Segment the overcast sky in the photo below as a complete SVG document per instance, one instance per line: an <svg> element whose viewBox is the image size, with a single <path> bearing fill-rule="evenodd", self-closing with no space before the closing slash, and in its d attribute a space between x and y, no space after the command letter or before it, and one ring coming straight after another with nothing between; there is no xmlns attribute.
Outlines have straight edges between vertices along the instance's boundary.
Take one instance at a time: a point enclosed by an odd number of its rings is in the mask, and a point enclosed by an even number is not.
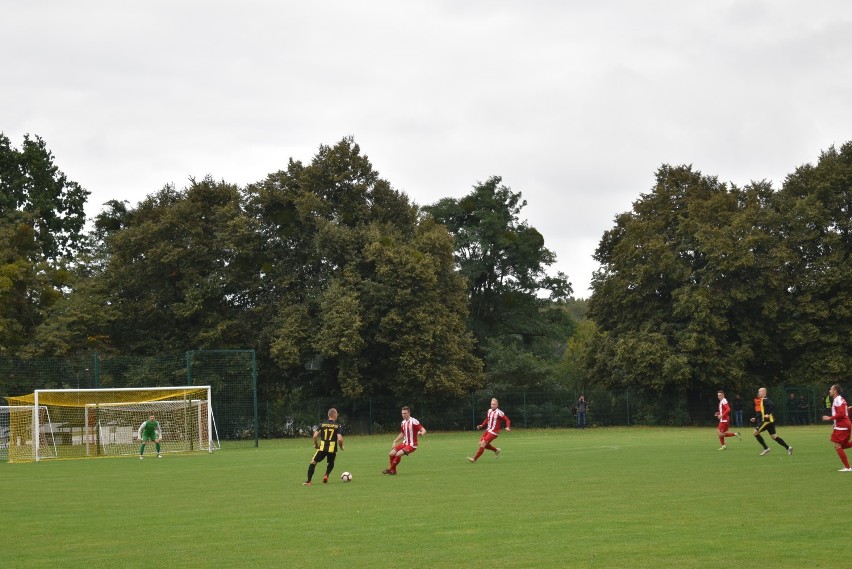
<svg viewBox="0 0 852 569"><path fill-rule="evenodd" d="M628 211L641 193L650 191L660 164L684 164L741 186L752 180L771 180L777 189L796 166L817 161L820 151L852 140L852 2L845 0L694 0L414 1L150 0L143 2L0 0L0 31L4 52L0 73L0 130L19 148L26 133L42 136L61 170L91 192L87 213L94 217L108 199L128 200L132 206L169 183L183 189L191 177L210 176L243 186L286 167L289 158L310 162L320 146L352 135L382 177L421 206L466 195L476 183L495 175L529 202L520 216L540 231L559 261L552 269L566 272L578 297L588 297L595 247L618 213Z"/></svg>

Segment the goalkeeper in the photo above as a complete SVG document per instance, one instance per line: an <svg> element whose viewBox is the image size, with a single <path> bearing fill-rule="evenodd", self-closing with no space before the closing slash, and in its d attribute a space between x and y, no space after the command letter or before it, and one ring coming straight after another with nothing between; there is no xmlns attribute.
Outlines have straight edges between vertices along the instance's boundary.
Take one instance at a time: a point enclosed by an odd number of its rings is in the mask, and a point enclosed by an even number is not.
<svg viewBox="0 0 852 569"><path fill-rule="evenodd" d="M144 454L146 443L152 441L154 441L157 454L157 458L161 458L161 446L160 444L162 435L160 425L153 414L148 417L150 418L141 424L138 430L138 438L141 442L140 451L140 460L144 458Z"/></svg>

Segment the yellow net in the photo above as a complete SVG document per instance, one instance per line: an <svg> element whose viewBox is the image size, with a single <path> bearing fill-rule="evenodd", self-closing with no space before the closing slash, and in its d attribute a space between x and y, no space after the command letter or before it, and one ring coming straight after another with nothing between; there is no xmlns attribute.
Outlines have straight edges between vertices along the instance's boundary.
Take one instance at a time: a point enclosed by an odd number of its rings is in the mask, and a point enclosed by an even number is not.
<svg viewBox="0 0 852 569"><path fill-rule="evenodd" d="M135 455L139 453L138 428L153 415L159 424L162 435L157 447L164 453L204 450L212 451L215 428L208 398L209 388L201 387L119 389L44 390L29 394L6 398L9 405L8 462L25 462L56 458L80 458Z"/></svg>

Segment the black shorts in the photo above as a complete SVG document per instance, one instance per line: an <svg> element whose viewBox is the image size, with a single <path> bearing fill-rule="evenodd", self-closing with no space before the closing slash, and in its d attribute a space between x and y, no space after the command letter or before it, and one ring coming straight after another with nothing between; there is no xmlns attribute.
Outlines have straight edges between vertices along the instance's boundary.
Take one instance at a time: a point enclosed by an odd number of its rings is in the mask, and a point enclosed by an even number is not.
<svg viewBox="0 0 852 569"><path fill-rule="evenodd" d="M766 432L772 436L776 435L775 425L774 421L764 421L757 429L758 433Z"/></svg>
<svg viewBox="0 0 852 569"><path fill-rule="evenodd" d="M326 452L328 451L317 450L314 455L312 462L318 463L327 458L328 465L333 465L335 461L336 456L336 452Z"/></svg>

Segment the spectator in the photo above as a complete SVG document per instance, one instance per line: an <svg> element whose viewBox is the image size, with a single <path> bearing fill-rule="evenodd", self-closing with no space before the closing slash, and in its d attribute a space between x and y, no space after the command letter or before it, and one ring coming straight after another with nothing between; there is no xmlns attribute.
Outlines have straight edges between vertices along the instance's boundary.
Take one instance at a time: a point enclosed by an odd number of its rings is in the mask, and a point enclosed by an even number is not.
<svg viewBox="0 0 852 569"><path fill-rule="evenodd" d="M803 425L810 424L811 420L809 408L809 403L807 398L804 394L800 395L798 405L798 411L799 423Z"/></svg>
<svg viewBox="0 0 852 569"><path fill-rule="evenodd" d="M743 402L739 394L736 394L732 403L732 408L734 416L734 422L736 427L743 427Z"/></svg>
<svg viewBox="0 0 852 569"><path fill-rule="evenodd" d="M576 405L577 415L577 428L584 429L586 425L586 414L588 407L588 405L583 394L581 394L578 400Z"/></svg>

